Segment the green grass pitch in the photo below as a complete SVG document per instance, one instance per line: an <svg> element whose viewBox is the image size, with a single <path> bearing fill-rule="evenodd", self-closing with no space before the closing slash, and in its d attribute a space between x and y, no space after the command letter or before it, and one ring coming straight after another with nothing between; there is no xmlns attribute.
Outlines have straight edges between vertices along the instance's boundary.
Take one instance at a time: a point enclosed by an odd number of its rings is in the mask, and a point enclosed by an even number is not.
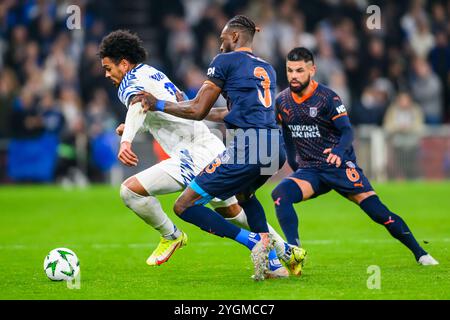
<svg viewBox="0 0 450 320"><path fill-rule="evenodd" d="M377 192L390 209L404 218L421 244L441 263L437 267L422 267L416 264L411 253L388 234L384 228L374 223L356 206L333 192L314 200L296 205L300 222L300 235L309 254L302 277L254 283L251 279L252 267L248 250L232 241L208 234L174 216L171 209L176 195L161 196L163 206L178 226L189 234L189 244L173 256L169 262L159 267L148 267L144 262L159 240L159 235L125 207L119 197L118 188L94 186L84 190L65 190L52 186L0 186L0 299L450 299L450 183L417 183L376 184ZM52 282L46 278L42 265L47 252L56 247L68 247L76 252L81 261L81 289L69 290L64 282ZM270 195L273 185L267 185L258 192L270 223L279 231ZM367 289L368 269L371 265L379 266L381 274L381 289Z"/></svg>

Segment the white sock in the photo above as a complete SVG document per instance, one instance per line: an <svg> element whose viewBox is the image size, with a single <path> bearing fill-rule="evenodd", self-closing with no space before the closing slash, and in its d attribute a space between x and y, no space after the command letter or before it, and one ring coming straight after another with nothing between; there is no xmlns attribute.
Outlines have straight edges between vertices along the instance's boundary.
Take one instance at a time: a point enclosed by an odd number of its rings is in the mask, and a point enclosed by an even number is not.
<svg viewBox="0 0 450 320"><path fill-rule="evenodd" d="M160 203L156 197L150 196L142 196L130 190L127 186L121 185L120 191L120 195L125 205L138 215L143 220L152 227L160 232L161 236L167 239L176 239L181 235L181 231L176 228L176 227L167 215L162 209Z"/></svg>
<svg viewBox="0 0 450 320"><path fill-rule="evenodd" d="M272 235L275 241L275 249L278 257L284 260L285 252L285 244L284 246L285 241L282 238L273 228L269 223L268 225L269 233ZM243 228L249 229L249 227L246 215L243 209L234 217L232 218L227 218L225 219L236 225Z"/></svg>

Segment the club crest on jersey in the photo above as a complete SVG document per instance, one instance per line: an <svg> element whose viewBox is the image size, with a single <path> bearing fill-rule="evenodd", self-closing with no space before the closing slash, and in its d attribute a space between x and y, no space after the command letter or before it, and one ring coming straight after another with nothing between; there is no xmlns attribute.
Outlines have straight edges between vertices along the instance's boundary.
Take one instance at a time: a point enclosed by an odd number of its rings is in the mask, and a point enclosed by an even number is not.
<svg viewBox="0 0 450 320"><path fill-rule="evenodd" d="M312 117L316 117L318 112L317 107L311 107L309 110L309 115Z"/></svg>

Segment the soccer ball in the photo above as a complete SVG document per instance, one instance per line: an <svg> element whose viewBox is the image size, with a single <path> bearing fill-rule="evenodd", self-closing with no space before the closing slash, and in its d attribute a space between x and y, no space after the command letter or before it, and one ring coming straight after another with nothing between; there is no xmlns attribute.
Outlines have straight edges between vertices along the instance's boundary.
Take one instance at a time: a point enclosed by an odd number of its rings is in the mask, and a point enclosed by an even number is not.
<svg viewBox="0 0 450 320"><path fill-rule="evenodd" d="M78 274L80 270L80 266L78 258L75 253L71 250L67 248L57 248L52 250L51 250L44 260L44 270L48 278L54 281L62 281L60 280L70 281L74 279Z"/></svg>

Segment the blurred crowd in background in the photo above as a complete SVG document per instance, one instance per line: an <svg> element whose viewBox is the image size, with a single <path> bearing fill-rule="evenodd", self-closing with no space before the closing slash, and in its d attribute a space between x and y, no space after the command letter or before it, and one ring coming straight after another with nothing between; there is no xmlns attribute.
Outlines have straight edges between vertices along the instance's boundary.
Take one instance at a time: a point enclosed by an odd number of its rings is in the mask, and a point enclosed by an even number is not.
<svg viewBox="0 0 450 320"><path fill-rule="evenodd" d="M219 35L227 20L236 14L244 14L252 18L261 29L254 38L254 52L272 64L277 72L279 91L288 86L285 74L285 56L295 46L305 46L314 52L317 69L316 80L330 87L340 95L356 128L362 124L383 127L392 150L400 149L402 157L415 158L419 152L421 134L425 127L439 127L450 122L450 3L446 1L403 0L397 1L334 0L308 1L284 0L207 0L125 1L103 1L73 0L69 1L3 0L0 7L0 181L77 181L81 183L105 181L105 176L115 166L118 141L113 129L124 119L126 110L118 101L115 88L106 80L97 55L98 45L105 34L117 28L126 28L136 32L145 40L149 53L149 63L166 73L189 97L193 98L205 79L205 70L219 50ZM66 25L68 6L74 4L81 8L81 30L69 30ZM381 10L381 27L372 30L367 27L367 6L377 4ZM450 142L443 144L442 165L450 176ZM402 178L417 178L415 165L414 161L403 167ZM136 23L144 14L144 29ZM394 163L390 168L394 173L398 171Z"/></svg>

